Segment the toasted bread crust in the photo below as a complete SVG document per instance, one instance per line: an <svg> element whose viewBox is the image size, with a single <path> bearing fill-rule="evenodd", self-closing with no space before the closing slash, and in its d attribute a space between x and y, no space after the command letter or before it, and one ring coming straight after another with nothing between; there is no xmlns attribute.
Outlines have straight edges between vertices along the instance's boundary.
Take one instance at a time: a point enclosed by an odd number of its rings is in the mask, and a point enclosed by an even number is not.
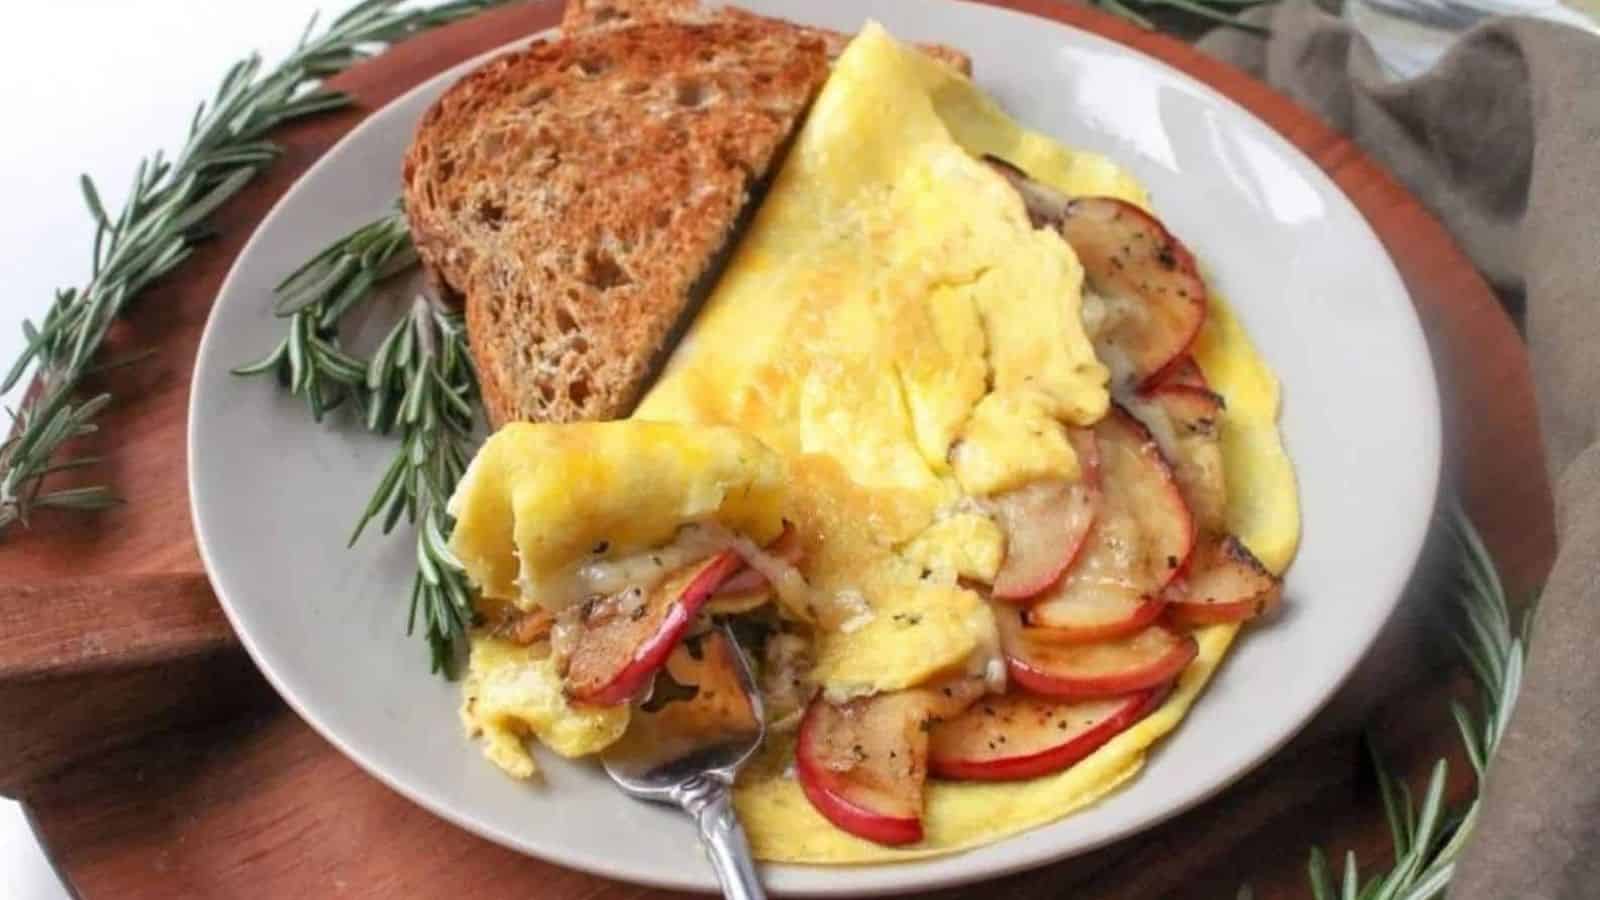
<svg viewBox="0 0 1600 900"><path fill-rule="evenodd" d="M613 418L630 412L673 330L686 318L720 250L728 244L753 187L770 169L828 71L823 42L800 30L721 20L704 24L654 23L587 32L496 58L454 85L425 115L404 163L406 206L419 254L442 281L465 297L468 337L490 421L495 426L514 420L566 421Z"/></svg>

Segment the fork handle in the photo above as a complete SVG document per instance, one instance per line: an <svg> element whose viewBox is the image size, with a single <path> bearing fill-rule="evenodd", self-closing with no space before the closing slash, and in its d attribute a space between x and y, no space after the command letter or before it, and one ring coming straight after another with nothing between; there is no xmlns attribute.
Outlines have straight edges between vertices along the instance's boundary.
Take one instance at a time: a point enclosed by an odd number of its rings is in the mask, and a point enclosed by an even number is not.
<svg viewBox="0 0 1600 900"><path fill-rule="evenodd" d="M677 798L680 805L696 819L702 841L711 860L725 897L731 900L765 900L766 896L755 871L751 850L732 806L730 785L719 777L707 776L695 780L685 787Z"/></svg>

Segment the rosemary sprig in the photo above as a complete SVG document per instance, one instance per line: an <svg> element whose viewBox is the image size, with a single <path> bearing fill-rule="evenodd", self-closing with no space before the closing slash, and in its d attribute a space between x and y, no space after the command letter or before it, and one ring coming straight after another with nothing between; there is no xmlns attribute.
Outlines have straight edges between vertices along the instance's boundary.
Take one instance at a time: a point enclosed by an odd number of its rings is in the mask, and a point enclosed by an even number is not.
<svg viewBox="0 0 1600 900"><path fill-rule="evenodd" d="M417 572L413 579L408 634L421 622L435 672L450 674L456 647L473 615L463 569L446 545L453 524L445 506L465 468L472 449L477 390L460 315L420 293L370 357L363 360L340 344L339 323L393 277L413 268L418 260L403 213L396 210L341 237L284 280L276 290L275 311L286 320L286 336L264 358L234 370L237 375L272 374L292 392L305 398L312 417L320 422L326 412L351 399L365 428L376 433L399 433L401 443L350 537L351 546L375 520L386 535L403 519L417 525Z"/></svg>
<svg viewBox="0 0 1600 900"><path fill-rule="evenodd" d="M1449 765L1443 758L1436 762L1419 808L1414 802L1407 784L1392 776L1370 736L1367 741L1393 843L1395 861L1389 870L1362 878L1355 853L1346 853L1341 877L1336 880L1320 847L1312 849L1308 863L1309 886L1315 900L1426 900L1443 895L1480 812L1483 777L1505 731L1520 690L1526 640L1532 617L1531 608L1514 629L1504 588L1490 554L1469 519L1459 507L1451 507L1449 524L1463 561L1457 600L1462 623L1455 636L1479 688L1478 714L1455 702L1451 706L1468 758L1477 776L1480 792L1462 810L1446 811L1444 797ZM1252 895L1246 887L1238 895L1244 900Z"/></svg>
<svg viewBox="0 0 1600 900"><path fill-rule="evenodd" d="M198 105L182 150L170 161L159 152L139 163L125 203L114 217L109 213L94 182L86 175L80 179L85 202L96 225L90 280L82 287L59 290L41 323L24 322L25 349L0 382L2 394L33 372L38 382L12 413L11 435L0 446L0 535L14 522L27 524L31 510L46 507L94 510L119 502L106 485L45 491L44 483L52 473L94 465L95 457L59 458L66 441L95 431L94 419L111 399L105 392L81 402L77 397L84 378L96 371L136 361L143 356L96 364L95 360L113 324L148 285L170 272L188 257L196 244L213 233L206 220L275 159L282 150L264 136L280 124L348 106L349 96L320 87L321 81L400 39L471 14L504 0L459 0L423 8L402 8L403 0L366 0L336 19L316 37L314 16L296 48L278 67L263 73L261 57L254 55L229 69L211 100Z"/></svg>
<svg viewBox="0 0 1600 900"><path fill-rule="evenodd" d="M424 295L418 295L409 314L397 323L367 365L366 425L382 432L397 424L402 434L402 443L351 536L352 546L369 523L381 515L383 533L391 531L402 514L417 525L417 572L413 580L407 631L413 634L420 613L433 671L451 676L456 644L463 638L474 613L463 567L448 549L447 538L455 523L445 508L470 459L477 383L467 352L462 318Z"/></svg>

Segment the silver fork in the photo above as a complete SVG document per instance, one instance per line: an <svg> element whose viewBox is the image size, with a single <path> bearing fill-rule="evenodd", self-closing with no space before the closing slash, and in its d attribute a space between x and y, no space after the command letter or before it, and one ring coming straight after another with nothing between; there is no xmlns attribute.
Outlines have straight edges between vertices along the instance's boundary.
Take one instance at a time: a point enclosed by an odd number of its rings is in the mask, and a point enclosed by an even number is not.
<svg viewBox="0 0 1600 900"><path fill-rule="evenodd" d="M761 699L745 654L724 625L722 629L734 651L740 681L759 726L756 734L732 736L727 741L674 758L629 747L627 751L607 752L603 757L604 767L614 782L632 797L653 802L676 804L696 819L702 843L708 853L725 896L731 900L764 900L765 895L755 871L751 851L732 805L731 790L737 772L760 746L765 736L765 722Z"/></svg>

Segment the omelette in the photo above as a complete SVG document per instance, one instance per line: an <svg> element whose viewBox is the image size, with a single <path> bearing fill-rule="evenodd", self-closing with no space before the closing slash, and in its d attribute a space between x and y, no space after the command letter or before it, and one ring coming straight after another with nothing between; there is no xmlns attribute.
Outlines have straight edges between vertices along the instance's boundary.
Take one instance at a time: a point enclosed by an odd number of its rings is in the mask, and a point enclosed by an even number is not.
<svg viewBox="0 0 1600 900"><path fill-rule="evenodd" d="M1073 239L1075 226L1161 237L1144 190L1121 166L1021 127L962 75L868 25L838 59L769 192L693 325L630 421L505 427L479 451L452 500L452 547L478 591L484 625L472 639L461 718L495 765L523 779L538 772L530 743L570 758L596 754L623 738L673 647L714 613L755 622L769 741L736 785L735 803L757 857L774 861L857 864L952 852L1054 821L1105 796L1138 772L1149 747L1178 724L1294 554L1300 531L1295 482L1277 430L1278 384L1227 306L1164 244L1157 273L1196 308L1177 355L1116 339L1119 327L1171 334L1118 306L1116 277L1127 257ZM993 752L992 704L1069 732L1068 709L1102 730L1085 753L1004 757ZM852 797L896 802L903 784L864 782L877 743L848 740L864 775L814 749L868 727L889 757L921 747L901 781L917 783L911 813L852 818ZM1157 684L1116 681L1103 670L1134 652L1173 662ZM1102 198L1101 205L1051 205L1041 198ZM1060 644L1026 644L1029 634L1073 635ZM1086 685L1115 683L1131 690L1084 693ZM881 720L917 726L900 731L863 724Z"/></svg>

